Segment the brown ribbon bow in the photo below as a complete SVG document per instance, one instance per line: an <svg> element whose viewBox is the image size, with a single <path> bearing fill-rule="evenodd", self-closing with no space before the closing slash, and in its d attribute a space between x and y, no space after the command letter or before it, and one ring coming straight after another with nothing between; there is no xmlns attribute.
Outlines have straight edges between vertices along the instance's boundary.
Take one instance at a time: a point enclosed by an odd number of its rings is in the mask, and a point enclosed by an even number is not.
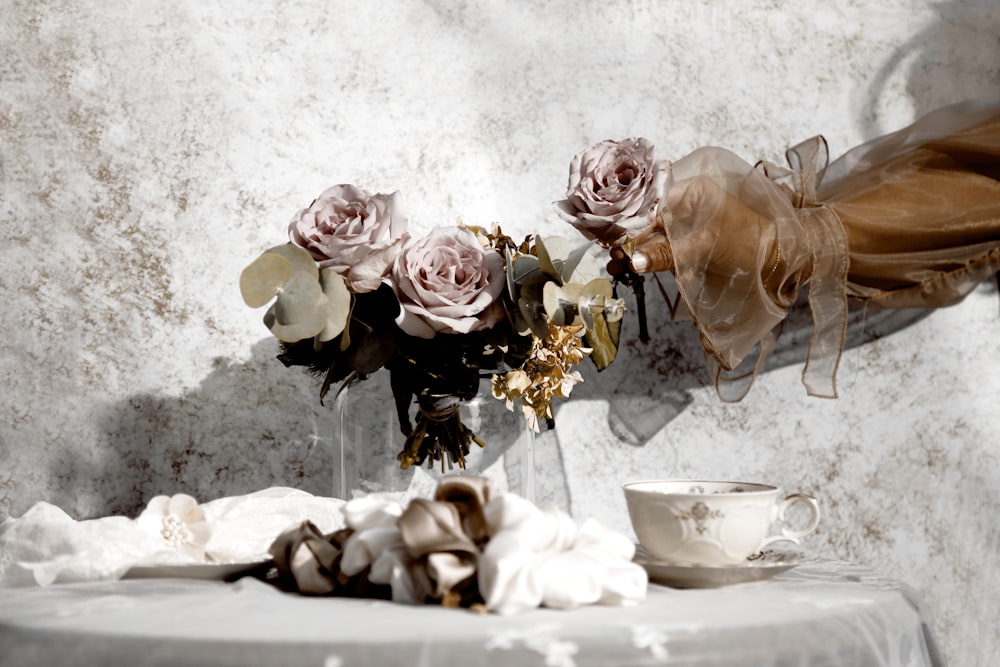
<svg viewBox="0 0 1000 667"><path fill-rule="evenodd" d="M489 537L483 509L490 497L488 480L481 477L457 475L446 477L439 483L434 500L413 499L396 522L406 551L403 562L412 583L412 597L415 602L435 602L450 606L471 606L482 601L476 579L476 564L481 549ZM390 598L388 587L369 583L368 569L349 578L340 571L340 561L346 544L357 532L351 527L323 536L311 522L307 521L280 535L269 548L278 572L278 585L308 595L345 595L359 597Z"/></svg>
<svg viewBox="0 0 1000 667"><path fill-rule="evenodd" d="M828 165L829 151L825 137L815 136L788 149L786 156L790 168L783 168L766 162L758 163L768 178L786 192L801 221L812 248L812 265L808 296L814 324L802 377L810 395L836 398L836 375L845 342L848 322L847 282L849 262L846 228L834 210L816 198Z"/></svg>

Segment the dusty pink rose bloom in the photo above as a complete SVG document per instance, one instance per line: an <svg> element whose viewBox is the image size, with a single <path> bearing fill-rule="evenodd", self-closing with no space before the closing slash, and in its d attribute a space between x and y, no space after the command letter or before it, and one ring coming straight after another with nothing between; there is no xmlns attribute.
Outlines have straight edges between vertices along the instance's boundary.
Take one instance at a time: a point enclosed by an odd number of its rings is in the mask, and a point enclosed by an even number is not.
<svg viewBox="0 0 1000 667"><path fill-rule="evenodd" d="M289 225L289 236L291 241L309 252L323 268L331 268L344 277L352 290L359 293L372 291L378 287L390 268L406 238L407 217L401 212L399 192L388 195L369 193L352 185L335 185L325 191L307 208L299 212Z"/></svg>
<svg viewBox="0 0 1000 667"><path fill-rule="evenodd" d="M497 323L503 314L497 300L505 287L504 258L494 250L483 247L471 231L459 228L438 228L423 238L408 240L391 269L391 279L402 309L396 323L408 334L428 339L439 333L465 333L490 327Z"/></svg>
<svg viewBox="0 0 1000 667"><path fill-rule="evenodd" d="M561 218L575 227L587 238L595 239L608 246L621 244L627 237L635 237L654 220L660 202L664 199L673 179L670 161L655 161L653 145L645 138L631 138L620 142L605 140L575 156L571 163L566 199L554 203L555 209Z"/></svg>

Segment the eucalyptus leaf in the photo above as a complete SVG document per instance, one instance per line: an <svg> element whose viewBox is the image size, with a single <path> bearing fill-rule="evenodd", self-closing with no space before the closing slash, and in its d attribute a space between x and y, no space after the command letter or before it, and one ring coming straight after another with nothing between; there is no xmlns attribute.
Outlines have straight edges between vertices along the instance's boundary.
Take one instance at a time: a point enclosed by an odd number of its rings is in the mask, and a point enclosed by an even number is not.
<svg viewBox="0 0 1000 667"><path fill-rule="evenodd" d="M589 331L595 328L595 309L598 315L601 312L599 308L595 308L595 297L582 293L577 304L578 311L583 321L585 329Z"/></svg>
<svg viewBox="0 0 1000 667"><path fill-rule="evenodd" d="M509 314L511 320L511 324L515 332L520 336L527 336L530 334L534 333L531 324L521 311L519 302L518 308L510 311Z"/></svg>
<svg viewBox="0 0 1000 667"><path fill-rule="evenodd" d="M514 281L519 284L523 284L535 279L535 277L541 275L538 257L528 254L522 254L514 258L512 263L513 275Z"/></svg>
<svg viewBox="0 0 1000 667"><path fill-rule="evenodd" d="M505 273L507 290L508 294L511 299L516 299L517 297L516 282L514 278L513 258L512 251L508 248L504 248L504 257L506 270Z"/></svg>
<svg viewBox="0 0 1000 667"><path fill-rule="evenodd" d="M583 285L582 294L593 298L599 302L602 308L605 300L613 298L613 286L609 281L601 278L595 278Z"/></svg>
<svg viewBox="0 0 1000 667"><path fill-rule="evenodd" d="M565 314L562 307L563 295L562 289L557 283L551 282L546 282L543 291L543 302L545 312L552 323L557 326L561 326L565 324Z"/></svg>
<svg viewBox="0 0 1000 667"><path fill-rule="evenodd" d="M292 343L314 337L325 327L326 318L325 310L317 309L313 318L293 324L285 325L278 322L275 313L277 304L273 304L263 318L264 323L279 340L288 343Z"/></svg>
<svg viewBox="0 0 1000 667"><path fill-rule="evenodd" d="M605 299L603 314L606 320L610 323L619 321L623 318L625 310L625 303L623 299L617 298Z"/></svg>
<svg viewBox="0 0 1000 667"><path fill-rule="evenodd" d="M600 262L589 252L594 242L590 242L574 249L569 255L561 268L563 284L573 282L584 284L600 277L601 271Z"/></svg>
<svg viewBox="0 0 1000 667"><path fill-rule="evenodd" d="M582 286L578 304L578 308L583 319L586 329L592 329L595 325L595 318L601 314L607 322L615 318L608 318L605 309L607 304L614 301L613 296L613 288L610 282L601 278L596 278Z"/></svg>
<svg viewBox="0 0 1000 667"><path fill-rule="evenodd" d="M283 257L291 263L294 272L303 272L307 274L314 280L319 280L319 270L315 261L307 251L291 243L289 243L269 248L264 254L274 254Z"/></svg>
<svg viewBox="0 0 1000 667"><path fill-rule="evenodd" d="M557 251L560 246L558 239L561 237L550 237L544 240L540 237L535 240L535 248L539 263L539 267L542 272L554 279L561 280L561 275L555 263L558 256ZM551 252L548 243L552 241L552 247Z"/></svg>
<svg viewBox="0 0 1000 667"><path fill-rule="evenodd" d="M518 308L521 315L534 335L539 338L544 339L548 334L548 324L544 310L543 293L543 285L551 284L540 277L522 286L518 303Z"/></svg>
<svg viewBox="0 0 1000 667"><path fill-rule="evenodd" d="M259 257L242 271L239 284L242 297L247 305L253 308L257 308L265 305L277 294L279 290L289 279L293 272L293 266L289 260L277 254L267 252Z"/></svg>
<svg viewBox="0 0 1000 667"><path fill-rule="evenodd" d="M264 322L275 336L285 342L294 342L316 336L326 327L329 302L318 282L304 272L296 272L280 290L274 303L265 315Z"/></svg>
<svg viewBox="0 0 1000 667"><path fill-rule="evenodd" d="M554 282L546 282L543 291L543 302L546 314L551 322L557 326L581 324L582 320L576 304L580 302L583 292L583 286L576 284L570 284L561 286Z"/></svg>
<svg viewBox="0 0 1000 667"><path fill-rule="evenodd" d="M303 272L295 272L279 291L274 307L274 313L277 323L284 326L315 320L319 309L321 320L325 323L329 303L318 281ZM320 333L318 329L313 335Z"/></svg>
<svg viewBox="0 0 1000 667"><path fill-rule="evenodd" d="M538 259L535 255L516 253L507 247L504 253L506 264L506 277L508 293L513 301L518 298L519 286L534 280L541 275Z"/></svg>
<svg viewBox="0 0 1000 667"><path fill-rule="evenodd" d="M320 275L321 279L322 291L328 301L328 307L326 323L323 329L318 336L318 340L322 342L329 341L345 330L351 310L351 293L343 277L332 269L323 269Z"/></svg>

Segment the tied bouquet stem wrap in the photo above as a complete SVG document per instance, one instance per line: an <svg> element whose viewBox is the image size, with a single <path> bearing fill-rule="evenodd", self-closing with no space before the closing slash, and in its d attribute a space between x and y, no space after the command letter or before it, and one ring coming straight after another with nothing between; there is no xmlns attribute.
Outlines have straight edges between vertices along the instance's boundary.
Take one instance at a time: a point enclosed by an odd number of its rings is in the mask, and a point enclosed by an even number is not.
<svg viewBox="0 0 1000 667"><path fill-rule="evenodd" d="M404 470L415 464L419 465L425 459L440 461L443 473L446 461L450 470L455 463L464 469L464 459L470 452L472 443L484 448L485 443L470 429L461 420L459 400L454 396L418 396L418 415L416 427L403 432L407 435L403 450L397 457Z"/></svg>
<svg viewBox="0 0 1000 667"><path fill-rule="evenodd" d="M637 274L671 271L677 286L677 301L669 304L672 316L679 309L696 324L712 377L723 400L743 398L774 346L801 287L806 287L814 325L801 381L811 396L837 397L836 375L845 341L849 305L889 308L938 308L956 303L1000 270L1000 104L971 102L938 109L905 128L856 147L829 165L826 141L817 136L787 150L788 169L761 161L753 165L723 148L703 147L672 163L654 160L651 143L643 139L601 142L572 159L567 197L556 204L556 212L582 234L610 249L609 271L627 284Z"/></svg>
<svg viewBox="0 0 1000 667"><path fill-rule="evenodd" d="M419 238L409 235L399 195L371 194L350 184L331 187L291 221L288 244L273 247L244 269L239 281L243 298L250 307L268 306L263 322L281 342L280 360L288 366L305 366L322 377L321 401L336 384L343 389L385 368L388 372L404 441L397 459L402 468L424 464L463 468L472 446L486 444L462 422L459 407L477 395L480 379L492 378L492 393L511 410L520 409L530 429L554 423L553 399L567 396L582 376L572 368L588 354L600 370L615 360L623 306L586 243L575 248L563 237L532 238L516 243L500 230L466 226L440 227Z"/></svg>

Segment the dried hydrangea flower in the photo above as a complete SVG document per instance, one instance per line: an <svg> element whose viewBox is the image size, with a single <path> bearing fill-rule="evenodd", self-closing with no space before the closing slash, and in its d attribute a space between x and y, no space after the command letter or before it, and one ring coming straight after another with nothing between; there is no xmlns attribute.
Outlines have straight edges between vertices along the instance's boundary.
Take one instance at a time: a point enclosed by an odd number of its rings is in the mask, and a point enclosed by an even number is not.
<svg viewBox="0 0 1000 667"><path fill-rule="evenodd" d="M591 350L583 346L578 334L583 330L581 326L554 326L549 327L549 335L544 339L535 339L530 355L521 367L504 374L495 374L492 379L492 393L494 397L505 400L507 408L513 411L515 402L520 402L523 415L529 428L538 433L540 418L550 422L555 418L551 403L554 397L564 398L569 396L575 383L584 381L579 371L572 370Z"/></svg>

